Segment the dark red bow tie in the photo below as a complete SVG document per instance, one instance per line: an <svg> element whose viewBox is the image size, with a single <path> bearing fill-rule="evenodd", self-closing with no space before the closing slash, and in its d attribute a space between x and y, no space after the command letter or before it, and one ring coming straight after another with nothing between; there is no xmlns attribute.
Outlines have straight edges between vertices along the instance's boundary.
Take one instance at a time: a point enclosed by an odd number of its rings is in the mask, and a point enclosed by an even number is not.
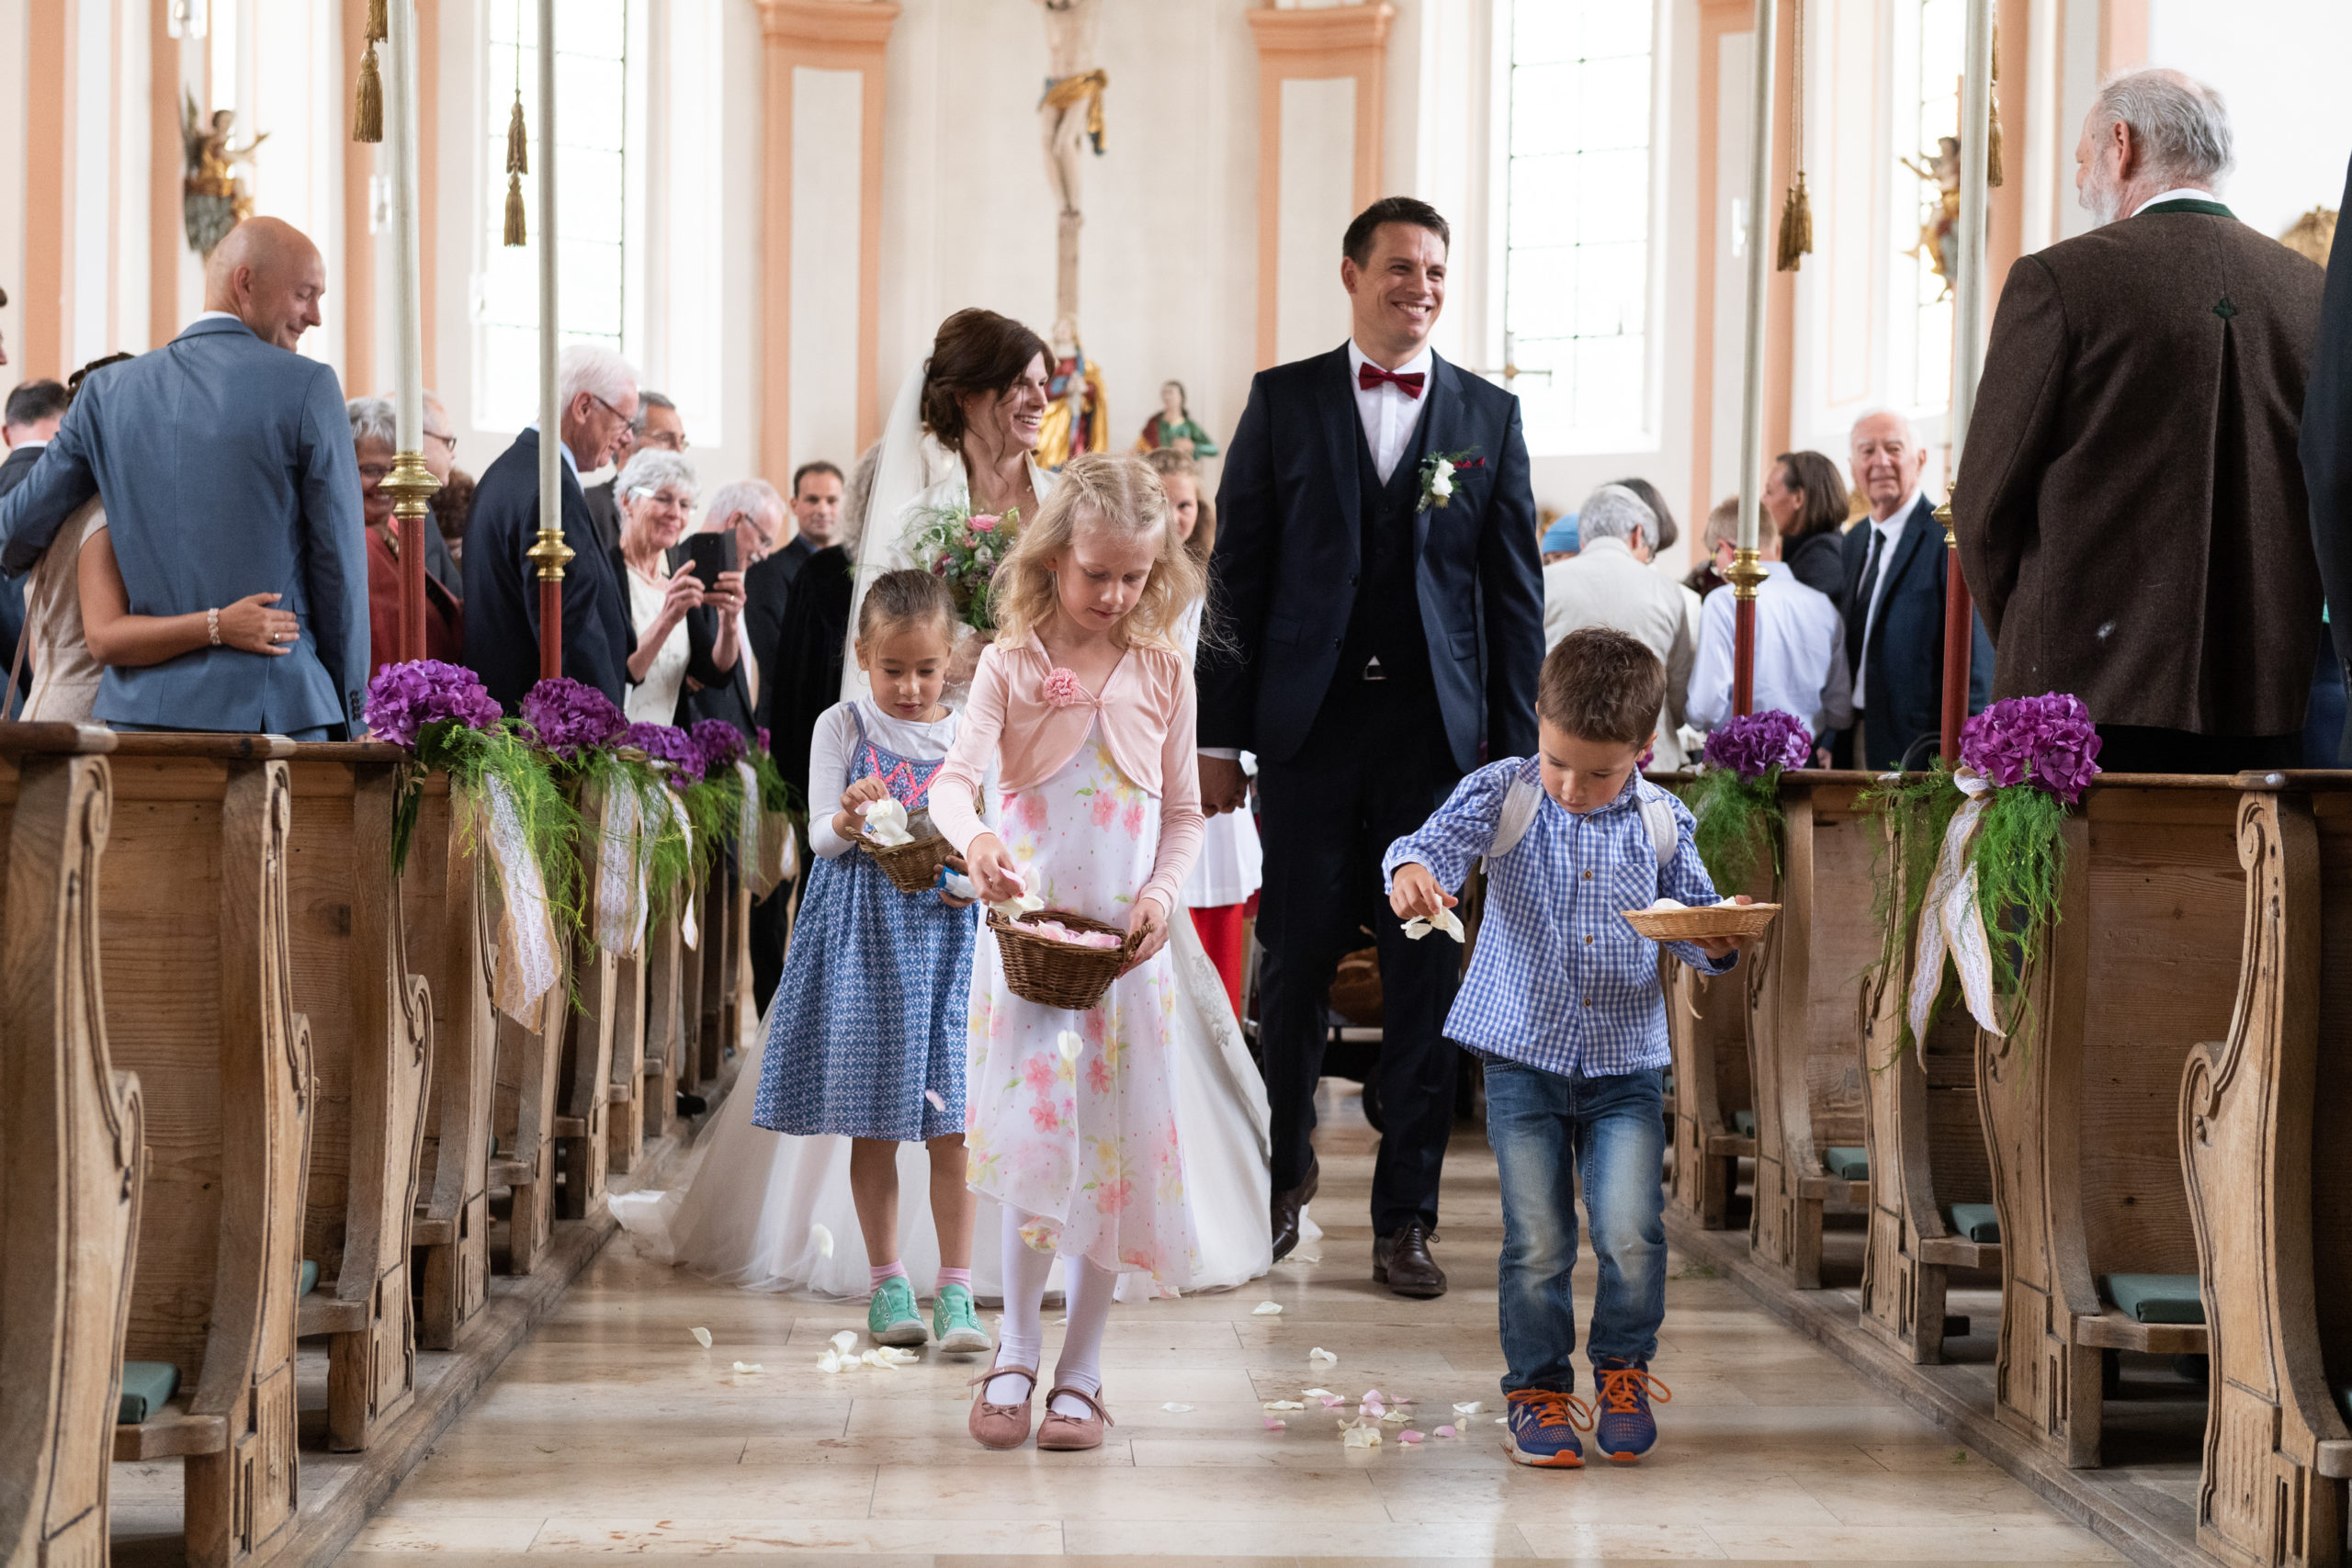
<svg viewBox="0 0 2352 1568"><path fill-rule="evenodd" d="M1361 389L1368 391L1376 389L1383 383L1392 383L1409 398L1417 400L1421 396L1426 377L1422 372L1398 373L1385 370L1367 361L1359 367L1358 382Z"/></svg>

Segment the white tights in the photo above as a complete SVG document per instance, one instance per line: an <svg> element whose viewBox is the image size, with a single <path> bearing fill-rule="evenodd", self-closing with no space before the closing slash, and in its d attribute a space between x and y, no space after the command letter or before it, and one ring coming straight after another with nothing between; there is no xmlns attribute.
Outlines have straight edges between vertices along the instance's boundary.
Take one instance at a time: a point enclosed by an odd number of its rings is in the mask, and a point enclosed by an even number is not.
<svg viewBox="0 0 2352 1568"><path fill-rule="evenodd" d="M1043 1345L1042 1303L1055 1255L1028 1247L1019 1232L1032 1217L1007 1206L1002 1211L1001 1241L1004 1286L1004 1318L995 1368L1039 1366ZM1055 1370L1052 1386L1067 1386L1098 1396L1101 1389L1100 1350L1119 1276L1081 1257L1064 1255L1068 1319L1064 1346ZM1019 1404L1026 1393L1021 1378L992 1378L985 1394L989 1403ZM1048 1407L1067 1416L1087 1417L1092 1413L1080 1402L1064 1395Z"/></svg>

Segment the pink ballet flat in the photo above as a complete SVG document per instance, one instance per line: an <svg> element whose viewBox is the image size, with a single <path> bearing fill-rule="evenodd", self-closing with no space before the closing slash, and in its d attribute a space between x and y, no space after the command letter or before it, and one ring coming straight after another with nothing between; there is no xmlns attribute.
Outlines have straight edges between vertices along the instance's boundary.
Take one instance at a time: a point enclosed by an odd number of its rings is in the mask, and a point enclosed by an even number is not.
<svg viewBox="0 0 2352 1568"><path fill-rule="evenodd" d="M1038 1429L1037 1445L1042 1451L1083 1451L1100 1448L1104 1440L1104 1427L1115 1424L1097 1396L1073 1387L1060 1386L1049 1391L1046 1414ZM1071 1416L1052 1409L1053 1399L1066 1393L1084 1403L1093 1413L1091 1417Z"/></svg>
<svg viewBox="0 0 2352 1568"><path fill-rule="evenodd" d="M979 1390L968 1417L968 1429L974 1439L986 1448L1001 1450L1020 1448L1028 1438L1031 1427L1031 1397L1026 1395L1017 1404L991 1404L986 1397L986 1386L994 1377L1009 1375L1025 1378L1032 1396L1038 1378L1035 1369L1008 1366L994 1368L971 1380L968 1385Z"/></svg>

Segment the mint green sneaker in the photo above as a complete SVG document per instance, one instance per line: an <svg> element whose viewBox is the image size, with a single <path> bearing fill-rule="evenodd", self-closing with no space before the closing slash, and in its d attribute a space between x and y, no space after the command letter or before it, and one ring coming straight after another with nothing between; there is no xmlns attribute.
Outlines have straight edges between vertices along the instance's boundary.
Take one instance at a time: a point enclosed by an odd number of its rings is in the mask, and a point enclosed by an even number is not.
<svg viewBox="0 0 2352 1568"><path fill-rule="evenodd" d="M868 1325L870 1335L879 1345L908 1348L922 1347L930 1337L919 1314L910 1282L901 1275L887 1279L875 1290L869 1303Z"/></svg>
<svg viewBox="0 0 2352 1568"><path fill-rule="evenodd" d="M979 1353L993 1348L991 1338L978 1323L971 1291L960 1283L947 1283L937 1288L933 1308L933 1332L942 1351L951 1353Z"/></svg>

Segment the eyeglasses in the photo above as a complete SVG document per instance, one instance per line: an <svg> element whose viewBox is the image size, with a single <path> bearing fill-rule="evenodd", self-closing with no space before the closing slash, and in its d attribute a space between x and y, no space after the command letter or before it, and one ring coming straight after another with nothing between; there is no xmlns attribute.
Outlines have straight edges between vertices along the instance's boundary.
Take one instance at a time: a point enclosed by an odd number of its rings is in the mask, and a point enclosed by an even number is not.
<svg viewBox="0 0 2352 1568"><path fill-rule="evenodd" d="M454 435L428 430L423 433L424 440L441 444L453 457L458 441Z"/></svg>
<svg viewBox="0 0 2352 1568"><path fill-rule="evenodd" d="M631 423L629 416L623 415L610 403L594 393L586 393L595 403L625 426Z"/></svg>

